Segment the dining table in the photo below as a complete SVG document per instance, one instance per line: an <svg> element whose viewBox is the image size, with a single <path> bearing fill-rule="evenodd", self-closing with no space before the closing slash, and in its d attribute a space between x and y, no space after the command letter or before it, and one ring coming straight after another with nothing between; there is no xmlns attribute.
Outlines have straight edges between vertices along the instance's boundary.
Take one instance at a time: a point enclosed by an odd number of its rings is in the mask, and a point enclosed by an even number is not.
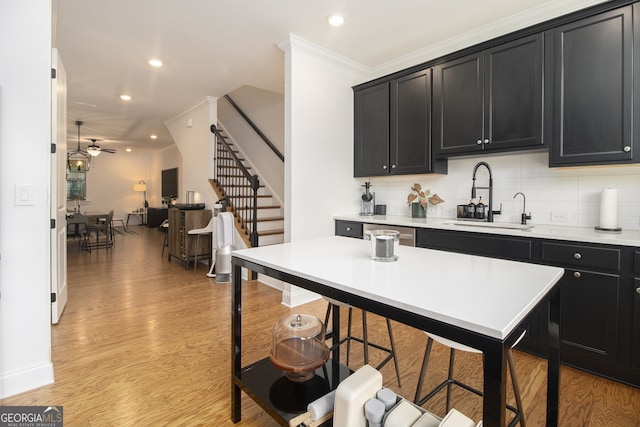
<svg viewBox="0 0 640 427"><path fill-rule="evenodd" d="M483 351L483 426L488 427L505 426L507 351L521 335L529 315L544 304L548 306L547 426L557 426L560 378L560 296L559 281L565 272L562 268L399 245L395 262L374 261L370 241L340 235L232 251L232 380L231 419L235 424L241 420L241 391L245 392L283 426L287 424L290 414L274 408L269 394L261 394L255 389L262 387L267 378L252 378L263 374L259 368L269 364L261 361L247 366L242 365L242 268L262 274L399 322L452 340ZM340 320L339 310L333 310L333 343L339 342ZM339 346L335 346L331 360L339 360ZM335 378L330 388L335 388L341 378Z"/></svg>

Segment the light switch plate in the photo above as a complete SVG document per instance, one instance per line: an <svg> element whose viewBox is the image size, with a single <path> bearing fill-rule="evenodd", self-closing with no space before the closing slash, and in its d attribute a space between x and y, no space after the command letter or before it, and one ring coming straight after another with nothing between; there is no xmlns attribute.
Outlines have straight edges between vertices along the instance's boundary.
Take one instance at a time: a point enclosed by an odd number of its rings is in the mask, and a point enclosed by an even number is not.
<svg viewBox="0 0 640 427"><path fill-rule="evenodd" d="M34 192L34 186L31 184L15 184L14 201L15 206L31 206L35 203L33 202Z"/></svg>

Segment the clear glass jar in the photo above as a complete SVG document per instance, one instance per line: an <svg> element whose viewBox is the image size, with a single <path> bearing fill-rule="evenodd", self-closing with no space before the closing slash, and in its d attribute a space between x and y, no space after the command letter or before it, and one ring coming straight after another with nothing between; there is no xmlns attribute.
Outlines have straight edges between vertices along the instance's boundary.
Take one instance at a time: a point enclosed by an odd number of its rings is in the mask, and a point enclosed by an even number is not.
<svg viewBox="0 0 640 427"><path fill-rule="evenodd" d="M295 382L301 382L309 380L315 375L314 371L325 363L329 356L329 350L325 342L325 325L315 316L304 314L295 314L282 317L274 326L270 359L273 364L284 372L289 379Z"/></svg>

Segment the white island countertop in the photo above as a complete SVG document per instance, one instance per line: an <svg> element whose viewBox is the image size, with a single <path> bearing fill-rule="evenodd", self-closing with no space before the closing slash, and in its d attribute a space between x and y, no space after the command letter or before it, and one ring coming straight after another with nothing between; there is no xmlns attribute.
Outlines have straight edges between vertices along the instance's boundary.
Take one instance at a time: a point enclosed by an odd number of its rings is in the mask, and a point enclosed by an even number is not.
<svg viewBox="0 0 640 427"><path fill-rule="evenodd" d="M420 228L426 228L469 232L548 239L627 246L640 246L640 231L634 230L624 230L616 232L599 231L592 227L580 227L530 224L534 226L527 230L479 226L469 222L469 226L454 224L462 221L456 219L434 218L413 218L406 216L378 215L367 216L350 214L334 216L334 220L339 220ZM495 225L501 225L497 221ZM510 226L515 224L504 224Z"/></svg>
<svg viewBox="0 0 640 427"><path fill-rule="evenodd" d="M539 265L404 246L399 246L397 262L381 262L371 260L371 241L336 236L330 237L234 251L233 256L355 295L497 339L504 340L535 306L544 299L564 273L562 268Z"/></svg>

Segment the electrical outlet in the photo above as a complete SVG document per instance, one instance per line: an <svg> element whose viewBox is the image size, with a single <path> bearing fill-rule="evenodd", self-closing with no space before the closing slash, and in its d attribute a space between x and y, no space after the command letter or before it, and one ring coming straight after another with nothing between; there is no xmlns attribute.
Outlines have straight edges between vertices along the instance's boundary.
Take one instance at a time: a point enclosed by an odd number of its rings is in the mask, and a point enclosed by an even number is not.
<svg viewBox="0 0 640 427"><path fill-rule="evenodd" d="M555 212L551 212L551 222L556 223L570 223L570 214L567 212L557 211Z"/></svg>

